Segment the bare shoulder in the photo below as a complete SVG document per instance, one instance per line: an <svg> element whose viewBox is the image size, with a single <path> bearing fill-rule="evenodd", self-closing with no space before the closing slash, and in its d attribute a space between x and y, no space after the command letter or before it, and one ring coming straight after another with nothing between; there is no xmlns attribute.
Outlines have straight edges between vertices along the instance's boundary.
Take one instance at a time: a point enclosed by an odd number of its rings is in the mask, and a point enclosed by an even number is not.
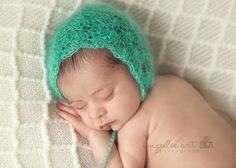
<svg viewBox="0 0 236 168"><path fill-rule="evenodd" d="M152 90L152 94L158 94L159 97L160 95L161 94L165 94L160 96L172 96L177 95L175 96L180 96L187 93L192 92L192 94L199 94L198 92L189 82L182 78L174 75L159 75L156 80Z"/></svg>
<svg viewBox="0 0 236 168"><path fill-rule="evenodd" d="M150 99L153 99L148 101L150 101L161 102L157 104L161 106L162 107L174 107L174 108L178 107L182 105L182 108L191 108L191 109L198 106L201 107L201 110L205 109L206 110L213 110L199 90L198 90L190 83L184 79L180 77L173 75L161 75L157 77L157 78L149 96ZM189 110L190 113L194 110Z"/></svg>
<svg viewBox="0 0 236 168"><path fill-rule="evenodd" d="M214 111L201 94L201 93L185 80L179 77L171 75L164 75L158 77L149 97L149 106L153 107L152 115L149 127L148 152L148 167L179 167L183 168L188 167L219 167L231 168L236 167L236 133L231 126ZM204 138L207 138L208 143L212 143L209 149L201 149L201 144L204 140ZM161 152L156 153L157 149L154 147L163 147Z"/></svg>

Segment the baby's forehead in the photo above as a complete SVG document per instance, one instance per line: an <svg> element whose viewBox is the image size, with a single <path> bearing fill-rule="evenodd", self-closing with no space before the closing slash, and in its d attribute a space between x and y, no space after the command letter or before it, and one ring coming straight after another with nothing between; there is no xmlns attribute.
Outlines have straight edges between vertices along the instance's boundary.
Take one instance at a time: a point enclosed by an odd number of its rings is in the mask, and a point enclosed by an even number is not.
<svg viewBox="0 0 236 168"><path fill-rule="evenodd" d="M77 79L80 81L86 81L92 78L93 79L96 81L101 80L106 80L106 78L115 78L115 72L119 69L115 67L103 62L95 60L87 62L81 62L75 67L74 68L70 67L71 69L72 70L68 70L64 75L60 77L60 80L73 80Z"/></svg>
<svg viewBox="0 0 236 168"><path fill-rule="evenodd" d="M122 62L120 61L112 55L112 54L108 49L102 48L97 49L87 48L86 49L82 48L71 56L63 60L60 66L58 74L58 78L61 78L62 76L69 75L75 71L77 69L90 69L96 67L96 65L102 66L109 69L110 70L115 66L113 65L119 64Z"/></svg>

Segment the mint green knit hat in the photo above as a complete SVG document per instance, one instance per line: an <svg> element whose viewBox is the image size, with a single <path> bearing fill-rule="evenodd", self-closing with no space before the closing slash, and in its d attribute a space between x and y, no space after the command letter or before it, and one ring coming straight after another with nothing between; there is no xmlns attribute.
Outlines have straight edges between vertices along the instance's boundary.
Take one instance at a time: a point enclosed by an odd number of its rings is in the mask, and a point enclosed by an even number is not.
<svg viewBox="0 0 236 168"><path fill-rule="evenodd" d="M82 48L104 48L108 49L112 52L113 56L117 58L127 65L130 72L140 87L141 101L146 97L154 82L154 69L153 60L147 41L140 31L138 25L125 13L105 3L92 3L81 7L64 22L58 27L49 44L46 55L46 66L48 73L48 79L49 87L52 92L53 97L66 100L58 88L57 81L58 74L61 62L75 53Z"/></svg>

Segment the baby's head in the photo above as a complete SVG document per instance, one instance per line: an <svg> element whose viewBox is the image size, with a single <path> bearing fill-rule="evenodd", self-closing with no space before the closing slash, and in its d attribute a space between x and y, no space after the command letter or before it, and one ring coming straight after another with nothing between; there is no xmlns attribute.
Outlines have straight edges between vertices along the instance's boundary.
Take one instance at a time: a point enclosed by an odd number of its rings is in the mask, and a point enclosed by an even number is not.
<svg viewBox="0 0 236 168"><path fill-rule="evenodd" d="M145 38L140 32L138 27L133 20L124 13L104 3L95 3L83 7L76 12L64 23L59 27L52 39L47 53L46 62L48 73L49 86L52 91L54 97L67 101L77 110L84 122L92 128L99 129L99 125L106 123L116 121L112 125L112 130L119 130L126 121L130 119L137 110L140 104L146 97L152 86L154 81L154 77L152 57Z"/></svg>
<svg viewBox="0 0 236 168"><path fill-rule="evenodd" d="M115 121L111 127L114 130L119 130L126 121L131 118L140 106L140 99L139 86L130 74L127 67L119 60L113 57L111 52L105 49L81 49L81 50L68 59L64 60L61 65L57 81L60 91L67 100L71 107L73 107L87 125L95 129L110 129L110 127L99 128L103 124Z"/></svg>

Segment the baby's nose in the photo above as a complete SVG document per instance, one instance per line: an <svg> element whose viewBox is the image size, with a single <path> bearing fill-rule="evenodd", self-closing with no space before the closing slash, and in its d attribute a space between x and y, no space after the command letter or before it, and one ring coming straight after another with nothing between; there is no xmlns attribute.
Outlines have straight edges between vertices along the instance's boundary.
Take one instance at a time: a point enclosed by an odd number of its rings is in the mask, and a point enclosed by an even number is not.
<svg viewBox="0 0 236 168"><path fill-rule="evenodd" d="M92 116L90 117L95 119L103 117L105 114L106 116L106 112L107 113L105 108L100 108L92 110L90 115Z"/></svg>

